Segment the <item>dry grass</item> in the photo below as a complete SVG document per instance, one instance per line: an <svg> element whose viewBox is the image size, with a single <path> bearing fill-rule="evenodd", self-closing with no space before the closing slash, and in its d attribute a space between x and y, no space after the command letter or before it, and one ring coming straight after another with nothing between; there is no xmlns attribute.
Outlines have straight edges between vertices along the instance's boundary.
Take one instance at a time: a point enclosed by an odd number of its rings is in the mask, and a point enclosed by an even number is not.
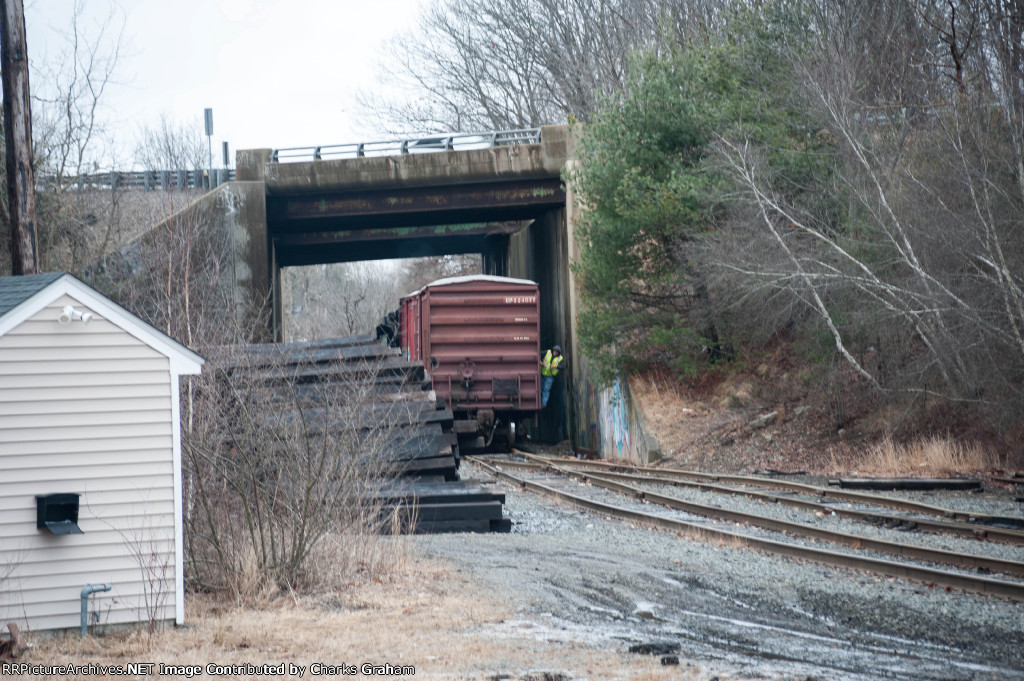
<svg viewBox="0 0 1024 681"><path fill-rule="evenodd" d="M686 458L686 444L707 429L708 408L702 403L688 399L676 386L661 378L648 376L638 376L630 379L630 388L636 395L642 405L645 424L656 436L666 456Z"/></svg>
<svg viewBox="0 0 1024 681"><path fill-rule="evenodd" d="M789 366L785 360L773 360L748 371L728 376L724 381L704 383L700 389L684 389L662 379L645 376L631 379L631 386L643 406L646 425L655 433L666 456L676 465L712 470L749 472L764 468L805 471L825 475L844 474L897 477L943 477L989 473L1009 467L1009 452L977 444L977 438L957 438L952 435L925 437L903 444L885 434L906 417L906 404L873 404L857 413L852 425L837 432L831 413L821 406L820 395L807 387L791 368L773 372L772 365ZM768 428L752 430L745 427L753 416L771 409L779 411L777 422ZM730 407L731 397L746 399L746 392L759 397L746 411L738 412Z"/></svg>
<svg viewBox="0 0 1024 681"><path fill-rule="evenodd" d="M400 575L408 572L412 560L410 539L399 514L391 514L390 536L349 531L329 535L315 547L309 558L307 568L310 573L310 582L319 591L344 591L355 581L367 579L382 579L392 575Z"/></svg>
<svg viewBox="0 0 1024 681"><path fill-rule="evenodd" d="M855 472L886 476L932 476L939 477L970 473L987 472L998 466L998 458L978 445L962 443L947 437L930 437L907 444L896 443L890 438L884 439L857 468Z"/></svg>
<svg viewBox="0 0 1024 681"><path fill-rule="evenodd" d="M538 671L548 670L566 673L570 679L706 679L695 667L662 667L658 658L618 652L580 640L516 612L517 606L467 581L446 565L413 559L400 547L394 548L400 564L389 576L351 582L315 595L277 598L260 608L236 607L206 596L190 596L187 610L188 629L163 631L150 638L140 631L79 639L76 635L39 641L22 661L32 664L118 664L149 662L181 665L232 664L372 664L412 665L416 671L415 678L447 679L544 678ZM250 678L246 673L222 678Z"/></svg>
<svg viewBox="0 0 1024 681"><path fill-rule="evenodd" d="M380 579L392 574L402 574L410 564L409 519L398 513L390 513L384 529L387 535L377 533L378 523L369 518L378 512L376 508L370 508L365 517L357 519L339 530L329 533L315 544L304 564L298 586L302 591L319 592L347 589L354 581ZM285 593L261 572L254 551L249 546L247 556L239 562L239 569L232 578L231 589L235 605L242 606L268 607L281 597L293 598L294 594Z"/></svg>

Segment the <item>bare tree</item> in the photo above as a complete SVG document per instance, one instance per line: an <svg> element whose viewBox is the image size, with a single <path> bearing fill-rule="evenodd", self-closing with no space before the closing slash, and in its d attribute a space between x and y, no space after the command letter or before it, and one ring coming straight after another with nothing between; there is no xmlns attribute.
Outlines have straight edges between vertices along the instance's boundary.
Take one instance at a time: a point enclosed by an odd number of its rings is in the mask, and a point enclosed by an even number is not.
<svg viewBox="0 0 1024 681"><path fill-rule="evenodd" d="M446 0L429 7L421 17L416 39L399 36L386 49L387 60L382 66L386 83L400 92L394 97L364 92L360 99L375 128L383 125L392 133L447 130L463 131L530 127L573 119L587 121L603 95L622 87L629 53L639 49L668 49L686 39L704 38L724 27L731 11L745 3L728 0L504 0Z"/></svg>
<svg viewBox="0 0 1024 681"><path fill-rule="evenodd" d="M416 258L399 261L404 271L403 282L401 288L404 293L413 292L438 279L479 274L482 270L481 256L476 254L465 254L436 257Z"/></svg>
<svg viewBox="0 0 1024 681"><path fill-rule="evenodd" d="M79 0L68 25L61 34L63 45L57 54L35 56L32 61L34 87L32 95L33 107L32 135L35 152L34 164L37 183L43 190L36 195L38 218L37 226L38 240L36 247L42 269L76 271L99 255L92 247L101 241L106 248L109 232L98 239L92 239L97 224L110 225L116 218L119 207L116 198L108 204L109 213L102 216L94 201L80 193L67 193L68 185L81 174L99 167L101 158L110 151L104 143L101 121L101 108L107 88L112 82L120 53L124 22L114 7L94 27L87 27L82 15L84 4Z"/></svg>
<svg viewBox="0 0 1024 681"><path fill-rule="evenodd" d="M389 528L389 519L382 511L379 487L393 470L388 451L402 447L409 435L395 424L409 423L407 403L397 401L375 406L375 365L371 362L343 363L328 384L301 377L310 373L302 362L292 364L276 346L210 352L198 394L200 417L183 442L188 475L187 561L194 585L209 589L224 590L243 600L275 589L294 590L316 582L307 561L324 539L345 529L376 535ZM323 365L315 372L323 378Z"/></svg>
<svg viewBox="0 0 1024 681"><path fill-rule="evenodd" d="M161 202L151 208L152 212L145 221L155 227L104 260L103 275L97 277L99 286L113 290L123 304L149 323L189 346L201 348L239 342L248 342L258 336L267 314L266 310L254 311L237 324L228 262L230 255L230 234L211 228L207 218L198 207L189 202L192 197L190 193L166 191L159 194Z"/></svg>
<svg viewBox="0 0 1024 681"><path fill-rule="evenodd" d="M123 11L112 5L103 19L95 23L92 31L83 26L82 13L85 0L77 0L70 22L62 34L64 45L58 55L46 55L39 60L37 68L43 87L37 87L33 98L36 103L37 145L46 152L42 160L44 172L53 176L58 190L69 180L100 167L100 161L106 151L99 145L105 132L101 124L101 109L107 89L113 82L122 50L125 20Z"/></svg>
<svg viewBox="0 0 1024 681"><path fill-rule="evenodd" d="M827 215L812 203L789 196L777 182L763 152L741 138L720 139L720 150L752 209L751 220L732 223L748 247L718 253L727 271L741 275L740 297L800 301L821 322L839 354L870 384L882 390L905 390L960 401L1002 405L1004 409L985 411L996 419L1020 408L1019 382L1024 373L1024 242L1015 226L1024 221L1024 194L1021 190L1019 100L1012 96L1018 76L1000 62L1012 65L1014 50L998 43L1011 26L993 31L979 19L983 4L934 3L928 6L887 2L889 22L876 23L886 34L868 47L843 3L816 2L818 21L827 20L812 33L821 40L789 53L805 97L802 103L822 127L817 134L835 141L834 194L847 198L843 215ZM880 74L874 67L878 50L905 63ZM911 50L891 50L890 46L908 35L922 38Z"/></svg>
<svg viewBox="0 0 1024 681"><path fill-rule="evenodd" d="M156 170L189 170L203 168L208 164L207 146L197 122L192 124L176 123L163 114L158 125L152 126L145 126L140 129L138 142L135 152L135 163L145 169Z"/></svg>
<svg viewBox="0 0 1024 681"><path fill-rule="evenodd" d="M397 307L399 296L406 292L400 286L396 268L377 262L361 262L285 269L283 276L284 304L286 313L286 338L309 340L371 333L384 315Z"/></svg>

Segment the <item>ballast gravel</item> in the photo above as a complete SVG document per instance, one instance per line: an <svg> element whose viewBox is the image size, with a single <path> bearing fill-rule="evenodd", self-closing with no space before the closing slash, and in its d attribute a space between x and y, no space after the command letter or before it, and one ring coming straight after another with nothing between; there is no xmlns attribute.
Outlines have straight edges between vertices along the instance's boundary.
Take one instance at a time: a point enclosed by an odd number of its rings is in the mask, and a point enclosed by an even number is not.
<svg viewBox="0 0 1024 681"><path fill-rule="evenodd" d="M1024 679L1024 604L783 558L729 545L681 538L670 532L637 527L554 503L518 489L507 489L505 513L513 522L511 534L456 534L419 536L414 542L425 555L449 560L497 593L520 604L518 618L484 633L496 637L511 635L503 626L553 640L582 641L599 648L625 651L638 644L679 644L678 659L700 679L858 680L881 679ZM563 672L571 679L584 679L569 668ZM503 671L481 669L483 674Z"/></svg>

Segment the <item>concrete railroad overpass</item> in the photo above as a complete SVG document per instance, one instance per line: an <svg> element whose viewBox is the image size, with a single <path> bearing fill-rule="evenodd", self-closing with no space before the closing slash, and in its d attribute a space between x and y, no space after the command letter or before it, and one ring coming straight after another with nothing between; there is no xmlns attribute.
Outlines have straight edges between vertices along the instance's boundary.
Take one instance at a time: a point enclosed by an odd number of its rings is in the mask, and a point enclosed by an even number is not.
<svg viewBox="0 0 1024 681"><path fill-rule="evenodd" d="M282 325L281 267L328 263L481 252L485 273L537 280L542 293L541 312L542 348L559 342L568 352L568 367L557 402L542 413L541 434L548 440L570 439L582 449L608 449L601 445L602 398L591 384L576 341L577 296L568 265L576 253L572 227L575 208L560 176L575 155L573 140L567 126L545 126L531 139L517 139L511 144L462 149L449 138L441 137L402 143L401 149L382 153L364 145L347 145L351 158L328 158L338 147L309 148L303 160L292 150L239 150L236 156L236 181L223 185L205 197L203 212L230 232L235 253L231 274L240 316L255 303L271 302L273 336L280 341ZM627 440L632 410L627 404L624 423Z"/></svg>

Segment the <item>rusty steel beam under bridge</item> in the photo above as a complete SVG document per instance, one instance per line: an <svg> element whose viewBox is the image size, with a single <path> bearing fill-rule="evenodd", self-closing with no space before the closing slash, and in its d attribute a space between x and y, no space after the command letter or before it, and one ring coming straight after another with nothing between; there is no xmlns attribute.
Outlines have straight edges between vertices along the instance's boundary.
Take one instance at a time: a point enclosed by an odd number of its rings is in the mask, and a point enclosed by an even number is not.
<svg viewBox="0 0 1024 681"><path fill-rule="evenodd" d="M507 236L524 230L526 222L500 222L340 230L336 231L287 234L275 238L274 246L279 265L285 267L328 263L475 253L489 253L507 246Z"/></svg>
<svg viewBox="0 0 1024 681"><path fill-rule="evenodd" d="M558 177L479 184L395 188L373 191L337 191L315 195L268 195L267 200L267 218L272 237L288 233L317 232L349 228L415 226L487 221L531 219L542 212L565 204L565 194Z"/></svg>
<svg viewBox="0 0 1024 681"><path fill-rule="evenodd" d="M487 253L508 243L501 238L521 230L523 223L565 203L565 193L558 178L536 178L528 180L426 187L396 187L378 191L357 190L324 192L318 195L268 195L267 200L268 234L279 266L297 266L333 262L432 256L473 252Z"/></svg>

